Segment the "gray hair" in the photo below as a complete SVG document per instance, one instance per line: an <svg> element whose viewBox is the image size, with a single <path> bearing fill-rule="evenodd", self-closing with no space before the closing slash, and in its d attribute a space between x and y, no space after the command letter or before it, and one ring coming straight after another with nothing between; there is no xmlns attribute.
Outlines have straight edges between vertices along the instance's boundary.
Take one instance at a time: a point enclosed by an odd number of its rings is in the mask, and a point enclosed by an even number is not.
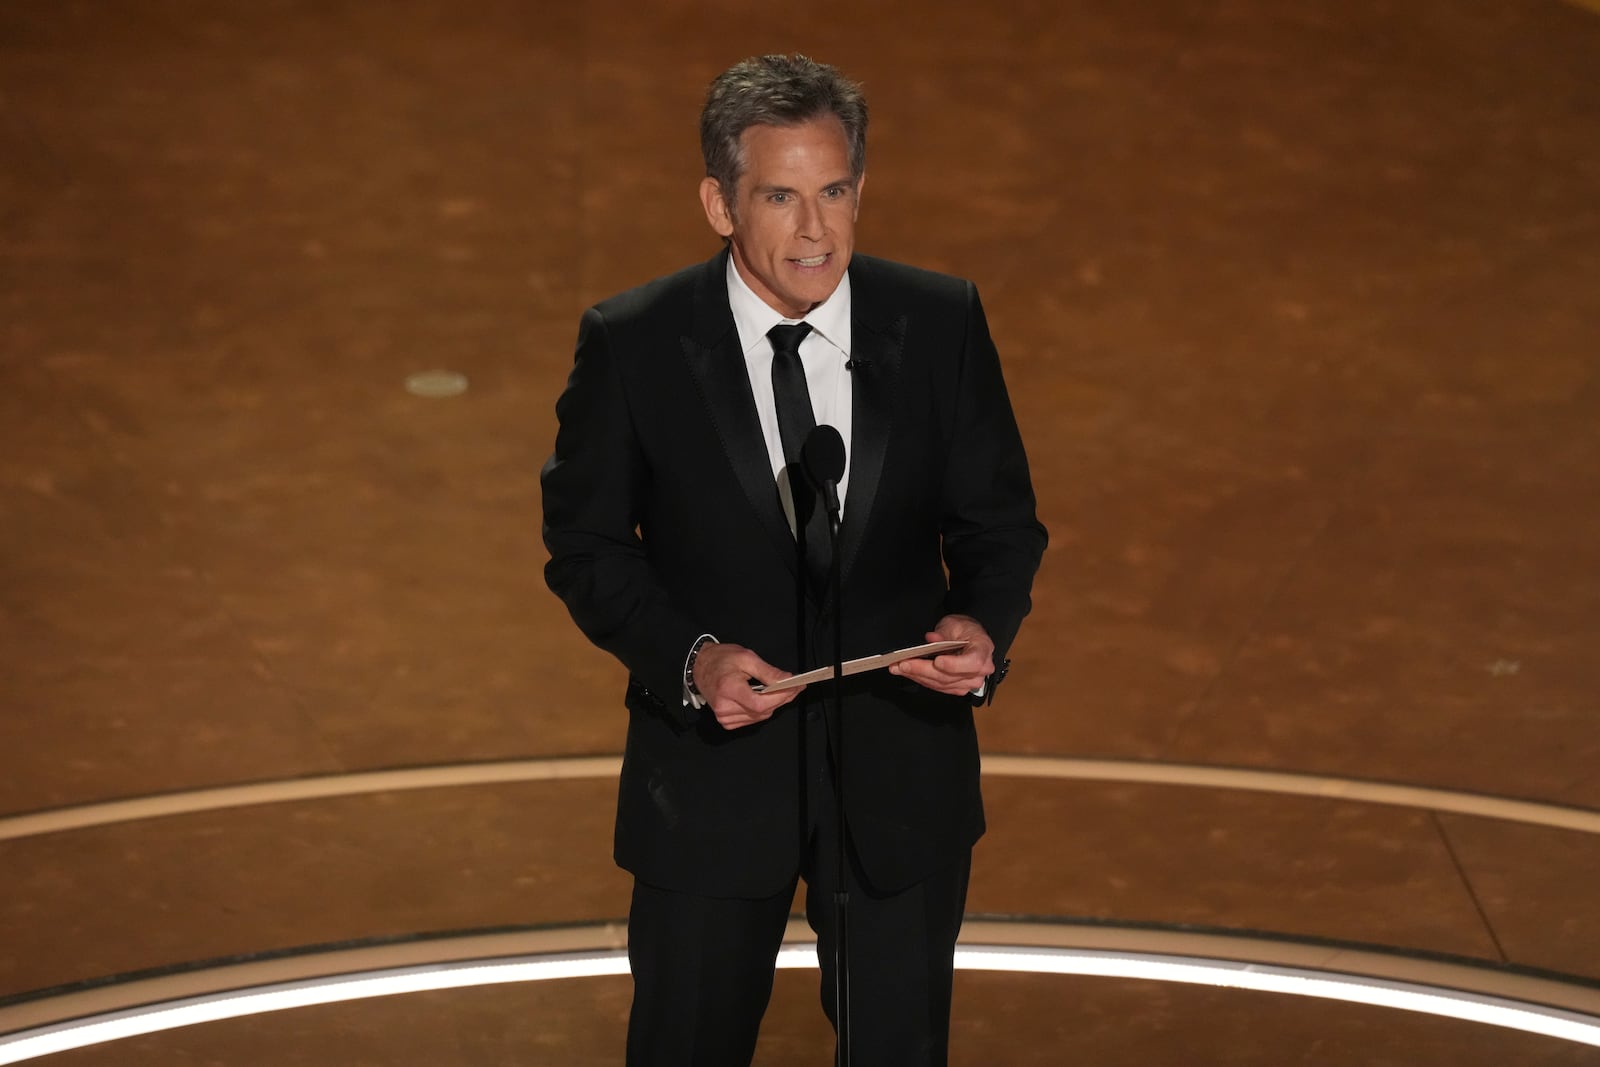
<svg viewBox="0 0 1600 1067"><path fill-rule="evenodd" d="M858 181L864 173L868 111L862 88L839 73L836 69L799 54L773 55L751 57L722 72L710 85L700 119L701 142L707 175L717 181L731 213L738 181L745 167L740 141L745 130L756 125L791 126L829 115L839 118L845 132L852 178Z"/></svg>

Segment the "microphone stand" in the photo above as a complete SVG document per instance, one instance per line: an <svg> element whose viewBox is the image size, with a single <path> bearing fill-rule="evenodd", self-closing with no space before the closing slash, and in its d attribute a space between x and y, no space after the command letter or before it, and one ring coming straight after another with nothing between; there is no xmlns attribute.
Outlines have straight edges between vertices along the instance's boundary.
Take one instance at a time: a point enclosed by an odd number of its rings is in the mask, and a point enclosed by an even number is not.
<svg viewBox="0 0 1600 1067"><path fill-rule="evenodd" d="M840 514L837 492L820 492L827 508L831 558L829 568L833 614L833 670L831 682L831 700L833 708L833 747L835 762L832 776L836 817L837 851L837 881L833 896L835 925L834 967L835 973L835 1019L837 1046L836 1067L850 1067L850 1020L848 920L849 904L844 771L844 725L842 704L843 650L842 631L843 621L840 562L838 553Z"/></svg>
<svg viewBox="0 0 1600 1067"><path fill-rule="evenodd" d="M838 485L848 462L842 438L833 426L817 425L809 433L801 448L801 467L817 494L816 504L825 507L831 552L826 583L831 589L833 640L831 700L833 712L829 729L834 759L832 778L836 817L837 879L833 895L835 930L834 957L835 986L834 1015L837 1043L836 1065L850 1067L849 928L849 874L845 804L845 757L842 682L843 672L843 626L841 562L839 556L840 508Z"/></svg>

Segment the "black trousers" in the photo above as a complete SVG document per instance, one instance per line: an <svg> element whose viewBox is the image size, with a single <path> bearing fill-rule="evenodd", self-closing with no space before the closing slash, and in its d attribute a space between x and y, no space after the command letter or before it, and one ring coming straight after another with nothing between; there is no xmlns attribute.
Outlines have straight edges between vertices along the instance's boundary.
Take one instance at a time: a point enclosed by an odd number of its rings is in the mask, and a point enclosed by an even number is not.
<svg viewBox="0 0 1600 1067"><path fill-rule="evenodd" d="M629 956L635 989L627 1041L628 1067L749 1067L773 983L773 970L797 881L771 897L756 899L704 897L636 882L630 911ZM853 856L848 856L851 1052L855 1067L946 1065L955 942L964 910L970 866L969 854L908 888L885 894L866 883ZM797 877L806 879L806 918L818 937L822 1008L834 1020L835 886L838 880L838 845L831 767L820 713L805 711L807 845Z"/></svg>

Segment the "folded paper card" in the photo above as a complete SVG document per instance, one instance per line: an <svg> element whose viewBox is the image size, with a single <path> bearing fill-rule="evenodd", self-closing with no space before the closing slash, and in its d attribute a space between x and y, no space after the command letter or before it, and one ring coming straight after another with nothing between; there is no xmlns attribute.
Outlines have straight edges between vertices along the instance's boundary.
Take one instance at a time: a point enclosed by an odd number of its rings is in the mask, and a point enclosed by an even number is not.
<svg viewBox="0 0 1600 1067"><path fill-rule="evenodd" d="M842 675L848 676L884 668L907 659L929 657L964 648L968 641L938 641L904 648L890 652L863 657L845 662L842 667ZM764 693L777 692L829 679L833 674L832 665L808 671L769 685L753 685L755 691Z"/></svg>

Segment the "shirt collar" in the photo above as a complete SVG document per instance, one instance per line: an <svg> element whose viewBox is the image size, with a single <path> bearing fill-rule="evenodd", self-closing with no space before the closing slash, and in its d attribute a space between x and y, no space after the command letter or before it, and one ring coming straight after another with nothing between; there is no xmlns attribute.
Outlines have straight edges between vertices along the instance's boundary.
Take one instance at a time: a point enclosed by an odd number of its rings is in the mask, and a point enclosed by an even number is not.
<svg viewBox="0 0 1600 1067"><path fill-rule="evenodd" d="M767 332L779 323L808 322L815 332L848 357L850 344L850 329L852 302L848 269L829 298L810 310L802 319L790 319L771 307L754 292L739 273L730 252L727 264L727 287L730 306L739 336L741 351L747 353L758 343L766 339Z"/></svg>

